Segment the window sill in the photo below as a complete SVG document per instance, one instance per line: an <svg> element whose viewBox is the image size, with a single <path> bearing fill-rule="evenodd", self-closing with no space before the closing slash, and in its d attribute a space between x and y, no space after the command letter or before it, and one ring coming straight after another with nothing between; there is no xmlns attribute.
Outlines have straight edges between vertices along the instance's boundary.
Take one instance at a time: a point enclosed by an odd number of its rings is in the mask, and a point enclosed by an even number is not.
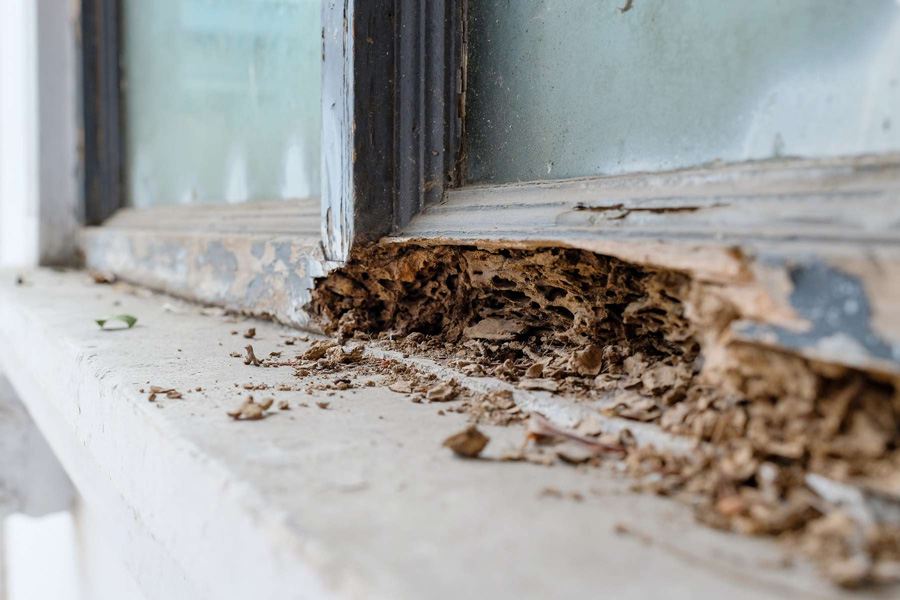
<svg viewBox="0 0 900 600"><path fill-rule="evenodd" d="M309 316L304 309L309 300L314 278L322 276L329 268L320 243L319 200L315 198L299 201L220 206L169 206L146 210L122 209L100 227L89 227L82 231L81 243L87 265L92 269L115 274L121 278L180 297L255 315L265 315L284 323L303 328L310 327Z"/></svg>
<svg viewBox="0 0 900 600"><path fill-rule="evenodd" d="M381 386L336 392L327 411L318 409L306 391L262 392L290 402L291 408L256 422L235 422L225 415L247 392L234 384L254 382L298 384L292 369L256 368L228 356L248 342L231 331L256 327L256 353L303 351L303 343L281 348L278 344L297 333L265 322L235 323L232 318L202 315L198 307L159 297L85 283L84 274L26 273L26 285L14 286L11 272L0 279L0 362L90 508L108 519L112 544L148 598L348 598L569 597L588 588L603 595L651 596L664 587L669 597L795 597L800 594L842 597L803 565L788 570L758 567L777 548L772 543L719 533L695 524L688 509L663 499L627 492L628 482L602 471L455 459L439 442L466 425L464 415L439 416L435 406L415 404ZM115 312L134 313L140 320L132 330L100 332L92 319ZM497 451L521 441L520 429L487 427ZM148 402L149 384L184 390L184 399ZM547 487L584 496L582 501L541 495ZM620 523L653 539L615 534Z"/></svg>

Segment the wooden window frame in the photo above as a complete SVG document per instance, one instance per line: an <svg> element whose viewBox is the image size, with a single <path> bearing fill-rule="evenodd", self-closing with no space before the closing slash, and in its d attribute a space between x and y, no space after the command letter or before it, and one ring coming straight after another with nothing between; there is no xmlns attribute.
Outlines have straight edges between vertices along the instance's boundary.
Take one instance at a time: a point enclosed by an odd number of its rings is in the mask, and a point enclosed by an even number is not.
<svg viewBox="0 0 900 600"><path fill-rule="evenodd" d="M120 68L121 0L84 0L81 6L84 161L84 195L88 227L82 231L81 245L88 267L190 299L255 314L268 315L297 326L313 327L305 310L314 280L338 262L347 260L355 247L370 244L405 225L424 205L441 200L448 185L455 184L462 127L461 109L462 5L461 0L323 0L322 198L228 206L157 207L143 210L122 207L124 158L122 73Z"/></svg>
<svg viewBox="0 0 900 600"><path fill-rule="evenodd" d="M466 0L323 0L322 200L212 207L163 207L140 211L121 208L108 218L121 195L122 144L121 97L118 90L117 0L83 0L82 26L84 43L84 81L94 93L85 97L85 192L90 223L105 222L84 232L83 246L88 265L187 298L274 317L297 326L315 328L305 310L315 280L372 243L463 244L487 247L577 247L656 268L674 269L720 287L743 311L732 332L737 339L782 348L814 359L900 375L900 234L900 154L822 159L753 162L652 173L490 186L465 186Z"/></svg>

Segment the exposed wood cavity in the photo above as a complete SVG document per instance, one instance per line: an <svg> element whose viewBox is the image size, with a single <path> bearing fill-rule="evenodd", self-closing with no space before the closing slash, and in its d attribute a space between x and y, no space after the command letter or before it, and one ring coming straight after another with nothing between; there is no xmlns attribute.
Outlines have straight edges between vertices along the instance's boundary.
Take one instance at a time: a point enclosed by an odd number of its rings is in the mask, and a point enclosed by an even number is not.
<svg viewBox="0 0 900 600"><path fill-rule="evenodd" d="M480 248L473 245L423 245L398 243L371 247L357 253L349 263L317 281L310 308L325 329L343 338L391 340L401 350L432 355L472 376L492 375L526 389L561 392L601 402L607 414L647 423L707 443L690 457L650 448L633 449L626 460L630 472L644 478L646 487L658 493L679 496L695 505L703 522L740 532L794 537L820 564L830 579L847 587L900 577L900 511L881 511L867 520L853 519L845 506L812 490L807 477L820 475L873 493L889 505L900 507L900 395L895 377L815 360L738 337L734 325L747 322L747 312L733 302L729 286L703 281L683 272L635 264L579 249L563 248L524 249Z"/></svg>

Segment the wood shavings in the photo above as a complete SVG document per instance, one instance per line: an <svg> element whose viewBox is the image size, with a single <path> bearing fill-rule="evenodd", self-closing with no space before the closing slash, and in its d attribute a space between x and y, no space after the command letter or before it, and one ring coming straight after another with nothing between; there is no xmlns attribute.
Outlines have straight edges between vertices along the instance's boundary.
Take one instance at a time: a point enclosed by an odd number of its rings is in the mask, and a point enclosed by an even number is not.
<svg viewBox="0 0 900 600"><path fill-rule="evenodd" d="M255 338L256 334L256 329L254 328L249 328L243 335L244 338L251 339Z"/></svg>
<svg viewBox="0 0 900 600"><path fill-rule="evenodd" d="M324 410L329 408L330 404L330 402L326 401L317 401L316 403L317 407Z"/></svg>

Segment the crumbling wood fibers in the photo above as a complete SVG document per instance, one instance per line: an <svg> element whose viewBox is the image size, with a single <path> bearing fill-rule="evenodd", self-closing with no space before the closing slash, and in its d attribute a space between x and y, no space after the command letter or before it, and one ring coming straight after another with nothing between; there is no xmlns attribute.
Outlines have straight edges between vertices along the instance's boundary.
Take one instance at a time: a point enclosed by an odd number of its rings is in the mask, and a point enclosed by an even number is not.
<svg viewBox="0 0 900 600"><path fill-rule="evenodd" d="M691 502L705 523L747 533L789 536L816 559L829 579L846 586L900 578L900 518L862 523L808 487L806 477L811 473L874 490L900 504L900 398L896 382L842 366L818 363L785 352L731 340L729 324L742 316L719 289L674 271L646 267L572 248L487 250L469 246L421 246L404 244L371 247L316 284L311 307L326 329L342 338L387 339L400 348L439 356L469 375L492 375L530 389L561 390L590 397L613 398L607 411L620 417L659 424L663 429L709 443L690 457L648 448L634 449L625 461L631 473L651 477L647 488Z"/></svg>
<svg viewBox="0 0 900 600"><path fill-rule="evenodd" d="M697 351L678 295L687 291L688 277L669 271L650 271L613 258L573 249L551 249L540 251L509 250L489 251L463 246L389 246L370 249L343 268L319 282L313 294L312 310L325 320L325 329L348 338L358 333L373 334L390 331L402 337L416 331L451 343L474 339L499 342L518 340L538 345L581 347L591 344L603 344L611 361L619 364L628 355L642 352L654 357L676 356L680 360L693 360ZM475 329L485 321L493 325Z"/></svg>

